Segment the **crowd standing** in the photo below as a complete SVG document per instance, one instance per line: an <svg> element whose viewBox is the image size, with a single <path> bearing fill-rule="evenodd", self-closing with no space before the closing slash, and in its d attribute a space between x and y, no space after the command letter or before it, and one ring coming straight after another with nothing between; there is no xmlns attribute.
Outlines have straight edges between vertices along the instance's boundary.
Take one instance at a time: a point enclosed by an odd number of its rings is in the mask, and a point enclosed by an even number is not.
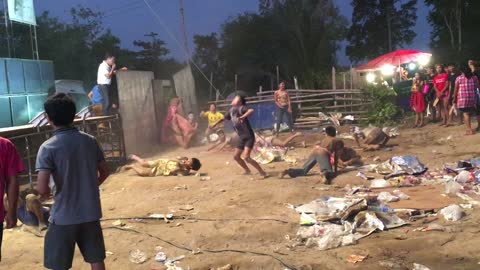
<svg viewBox="0 0 480 270"><path fill-rule="evenodd" d="M438 118L441 120L440 126L449 127L453 125L454 115L459 115L459 122L464 124L466 128L465 135L471 135L480 130L480 98L477 62L471 60L467 63L458 67L454 64L449 64L446 66L439 64L435 65L435 70L431 67L426 67L423 72L417 72L412 81L410 105L412 111L416 114L414 128L420 128L425 125L424 116L426 110L428 115L431 115L431 121L436 123ZM478 124L476 129L472 129L471 120L471 116L476 116Z"/></svg>

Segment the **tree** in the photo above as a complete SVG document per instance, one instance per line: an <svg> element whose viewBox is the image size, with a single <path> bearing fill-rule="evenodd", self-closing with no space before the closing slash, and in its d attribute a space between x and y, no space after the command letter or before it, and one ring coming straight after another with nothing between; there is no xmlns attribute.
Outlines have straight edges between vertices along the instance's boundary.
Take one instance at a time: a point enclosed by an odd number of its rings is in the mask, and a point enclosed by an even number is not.
<svg viewBox="0 0 480 270"><path fill-rule="evenodd" d="M210 92L206 89L213 89L213 88L209 81L211 76L213 80L213 84L217 88L222 88L223 86L224 77L222 65L220 57L220 42L215 32L208 35L194 35L193 39L195 46L194 53L192 59L201 71L195 68L193 70L194 75L199 93L205 93L198 96L202 97L206 97L210 95Z"/></svg>
<svg viewBox="0 0 480 270"><path fill-rule="evenodd" d="M429 22L432 27L432 31L430 39L430 44L435 58L440 61L465 61L470 58L477 59L480 57L477 49L480 45L480 39L477 34L480 21L480 5L479 1L471 0L453 0L449 1L433 0L425 0L425 2L431 9L428 18Z"/></svg>
<svg viewBox="0 0 480 270"><path fill-rule="evenodd" d="M345 38L347 22L332 0L277 0L268 1L260 0L260 14L247 13L242 14L226 22L222 29L222 56L225 63L226 79L234 78L234 73L239 75L240 89L254 91L260 85L267 89L276 87L275 66L279 66L281 79L292 81L293 76L298 76L302 82L304 87L328 87L330 70L336 61L335 57L339 42Z"/></svg>
<svg viewBox="0 0 480 270"><path fill-rule="evenodd" d="M352 62L358 62L376 57L402 47L411 43L417 35L413 30L417 19L416 10L417 0L352 0L353 11L352 18L352 24L348 32L347 39L349 43L346 48L346 52Z"/></svg>

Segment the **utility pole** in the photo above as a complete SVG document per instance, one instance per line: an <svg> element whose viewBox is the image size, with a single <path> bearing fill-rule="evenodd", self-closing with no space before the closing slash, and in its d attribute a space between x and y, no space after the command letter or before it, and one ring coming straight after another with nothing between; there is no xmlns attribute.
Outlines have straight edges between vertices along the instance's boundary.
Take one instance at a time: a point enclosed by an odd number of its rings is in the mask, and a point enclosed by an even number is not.
<svg viewBox="0 0 480 270"><path fill-rule="evenodd" d="M183 0L179 0L180 11L181 21L181 30L183 37L183 43L184 49L187 59L186 59L189 65L190 62L190 53L188 47L187 35L186 30L185 22L184 9Z"/></svg>

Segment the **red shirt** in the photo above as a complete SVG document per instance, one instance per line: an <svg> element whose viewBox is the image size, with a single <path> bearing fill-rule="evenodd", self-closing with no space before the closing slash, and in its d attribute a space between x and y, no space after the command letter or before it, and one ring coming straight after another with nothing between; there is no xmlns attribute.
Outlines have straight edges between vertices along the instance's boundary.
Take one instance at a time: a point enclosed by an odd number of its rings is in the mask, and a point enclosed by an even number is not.
<svg viewBox="0 0 480 270"><path fill-rule="evenodd" d="M438 91L443 92L444 89L448 82L448 74L446 73L441 73L443 74L438 74L438 75L434 77L433 82L434 85Z"/></svg>
<svg viewBox="0 0 480 270"><path fill-rule="evenodd" d="M5 216L4 200L3 200L8 177L16 176L24 170L24 166L18 153L13 143L6 139L0 136L0 222L3 223Z"/></svg>

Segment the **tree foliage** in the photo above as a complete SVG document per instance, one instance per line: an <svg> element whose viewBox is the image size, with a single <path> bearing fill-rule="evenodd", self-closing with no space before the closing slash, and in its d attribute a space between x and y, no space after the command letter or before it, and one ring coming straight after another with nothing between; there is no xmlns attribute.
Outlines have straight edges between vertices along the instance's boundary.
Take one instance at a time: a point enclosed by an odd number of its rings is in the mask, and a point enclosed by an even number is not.
<svg viewBox="0 0 480 270"><path fill-rule="evenodd" d="M480 1L476 0L452 0L448 1L436 0L425 0L425 3L431 8L429 13L428 20L432 27L432 31L430 39L430 44L435 57L438 61L449 62L465 61L471 58L476 59L480 59L480 54L478 51L480 44L480 38L477 33L480 22Z"/></svg>
<svg viewBox="0 0 480 270"><path fill-rule="evenodd" d="M347 39L350 43L346 48L346 53L353 62L358 62L376 57L409 44L414 40L416 34L413 30L417 19L416 10L417 0L352 0L353 11L352 18L352 24L348 32Z"/></svg>

